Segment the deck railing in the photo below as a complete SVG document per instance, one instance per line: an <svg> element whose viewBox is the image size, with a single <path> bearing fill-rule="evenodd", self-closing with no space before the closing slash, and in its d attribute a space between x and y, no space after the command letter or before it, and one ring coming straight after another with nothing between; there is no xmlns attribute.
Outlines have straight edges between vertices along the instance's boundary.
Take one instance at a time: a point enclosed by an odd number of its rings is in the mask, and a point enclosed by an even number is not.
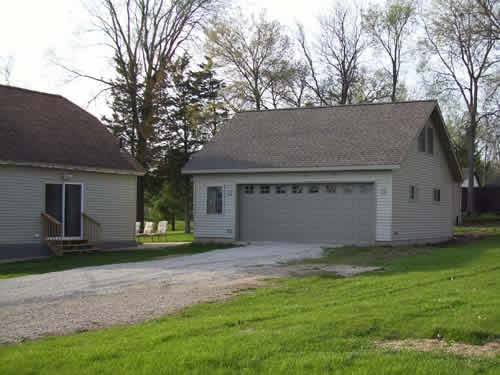
<svg viewBox="0 0 500 375"><path fill-rule="evenodd" d="M62 255L63 253L62 225L60 221L49 215L45 213L41 213L42 233L42 239L45 244L57 255Z"/></svg>
<svg viewBox="0 0 500 375"><path fill-rule="evenodd" d="M100 223L85 213L82 213L83 229L83 239L94 245L99 243L101 236L102 229Z"/></svg>

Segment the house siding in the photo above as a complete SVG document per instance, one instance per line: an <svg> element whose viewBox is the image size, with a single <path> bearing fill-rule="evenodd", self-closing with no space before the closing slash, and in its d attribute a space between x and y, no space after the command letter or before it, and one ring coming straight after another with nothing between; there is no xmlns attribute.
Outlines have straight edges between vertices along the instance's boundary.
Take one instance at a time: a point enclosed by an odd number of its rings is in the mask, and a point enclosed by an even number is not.
<svg viewBox="0 0 500 375"><path fill-rule="evenodd" d="M459 184L454 180L436 131L434 131L434 155L418 151L418 144L417 137L412 143L408 155L401 165L400 169L393 172L393 233L392 238L393 242L431 242L449 239L452 235L454 221L459 209L457 190ZM410 185L415 185L417 189L417 201L410 201L409 193ZM441 189L441 202L433 202L433 188ZM430 120L426 126L434 126Z"/></svg>
<svg viewBox="0 0 500 375"><path fill-rule="evenodd" d="M72 176L70 183L83 183L84 201L83 211L102 224L102 242L121 243L135 241L136 191L136 176L86 172L69 171L40 168L5 166L0 166L0 246L6 247L17 244L30 245L41 245L41 235L40 214L45 208L45 184L52 183L63 183L63 177L65 173Z"/></svg>
<svg viewBox="0 0 500 375"><path fill-rule="evenodd" d="M219 174L193 175L194 187L193 191L194 197L193 201L194 233L197 240L238 240L238 227L237 186L244 184L285 184L300 183L371 182L375 184L376 214L375 232L376 241L390 241L392 230L392 178L391 171L357 171L353 172L329 172L307 173L265 173L243 174ZM224 192L223 213L218 215L206 214L206 207L207 201L206 192L208 186L222 186Z"/></svg>

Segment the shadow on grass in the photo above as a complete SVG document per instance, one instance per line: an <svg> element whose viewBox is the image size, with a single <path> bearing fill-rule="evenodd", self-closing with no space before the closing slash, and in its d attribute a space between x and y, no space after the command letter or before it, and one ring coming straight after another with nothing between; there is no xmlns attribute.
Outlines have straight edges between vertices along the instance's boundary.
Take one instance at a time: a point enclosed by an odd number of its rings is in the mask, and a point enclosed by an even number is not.
<svg viewBox="0 0 500 375"><path fill-rule="evenodd" d="M133 251L104 252L89 254L75 254L65 255L61 257L51 257L47 259L35 260L12 263L0 264L0 280L5 279L30 275L61 271L78 268L123 263L139 262L143 261L154 260L176 255L187 255L234 247L234 245L214 244L196 244L192 244L158 249L148 249Z"/></svg>

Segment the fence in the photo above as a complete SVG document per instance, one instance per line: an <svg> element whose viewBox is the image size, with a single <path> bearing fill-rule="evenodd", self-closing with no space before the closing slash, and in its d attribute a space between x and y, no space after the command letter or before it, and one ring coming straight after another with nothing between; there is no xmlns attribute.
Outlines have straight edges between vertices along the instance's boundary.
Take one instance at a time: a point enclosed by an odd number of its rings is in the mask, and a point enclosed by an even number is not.
<svg viewBox="0 0 500 375"><path fill-rule="evenodd" d="M474 197L476 211L480 214L485 213L500 213L500 186L492 186L486 187L475 188L475 199ZM462 211L467 211L467 188L462 188Z"/></svg>

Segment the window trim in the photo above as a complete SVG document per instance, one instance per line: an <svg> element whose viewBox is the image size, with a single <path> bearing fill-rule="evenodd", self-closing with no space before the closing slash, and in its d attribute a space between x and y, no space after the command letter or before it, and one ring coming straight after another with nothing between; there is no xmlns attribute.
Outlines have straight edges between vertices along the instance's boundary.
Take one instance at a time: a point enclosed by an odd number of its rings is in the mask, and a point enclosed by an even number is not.
<svg viewBox="0 0 500 375"><path fill-rule="evenodd" d="M206 214L209 215L223 215L224 209L224 187L221 185L213 185L211 186L207 186L206 189ZM210 201L209 190L211 189L219 189L217 190L216 190L215 203L215 212L211 212ZM220 213L219 210L219 206L217 203L218 197L219 191L220 193Z"/></svg>

